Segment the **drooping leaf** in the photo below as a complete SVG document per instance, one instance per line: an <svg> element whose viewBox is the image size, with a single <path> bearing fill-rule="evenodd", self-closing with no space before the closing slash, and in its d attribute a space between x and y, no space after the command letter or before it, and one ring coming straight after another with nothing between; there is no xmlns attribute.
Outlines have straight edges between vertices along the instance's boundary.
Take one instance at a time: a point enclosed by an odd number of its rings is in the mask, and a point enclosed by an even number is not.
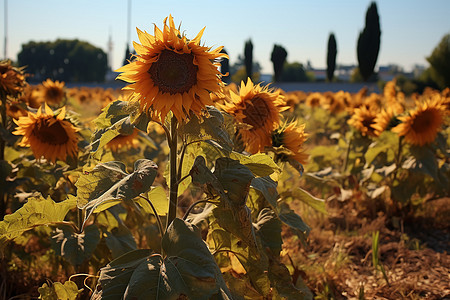
<svg viewBox="0 0 450 300"><path fill-rule="evenodd" d="M26 231L38 226L45 225L50 225L55 223L62 222L70 209L76 208L76 200L74 197L70 197L62 202L56 203L49 197L46 199L41 196L39 197L31 197L22 207L12 214L5 216L3 221L0 222L0 249L4 246L8 240L12 240L20 236Z"/></svg>
<svg viewBox="0 0 450 300"><path fill-rule="evenodd" d="M299 187L291 191L282 192L280 196L284 199L294 199L299 200L303 202L318 211L324 214L328 214L327 213L324 200L313 196L311 194Z"/></svg>
<svg viewBox="0 0 450 300"><path fill-rule="evenodd" d="M278 297L282 297L282 299L288 299L301 300L312 299L311 294L309 290L305 291L296 287L292 282L292 278L287 267L283 264L277 259L270 260L268 275L271 283L274 288Z"/></svg>
<svg viewBox="0 0 450 300"><path fill-rule="evenodd" d="M52 246L56 254L65 258L71 265L81 265L85 261L89 259L100 241L100 232L95 224L91 224L85 228L84 232L80 233L74 232L73 227L66 226L55 229L56 233L52 237Z"/></svg>
<svg viewBox="0 0 450 300"><path fill-rule="evenodd" d="M281 170L277 164L273 160L270 156L264 153L260 153L254 154L250 156L246 156L240 153L232 152L229 157L233 159L237 160L242 164L249 168L254 175L259 177L263 177L268 176L275 172L281 172Z"/></svg>
<svg viewBox="0 0 450 300"><path fill-rule="evenodd" d="M125 173L125 165L120 162L111 162L99 164L91 171L81 175L76 184L78 191L78 206L87 211L85 221L89 218L92 213L101 211L119 203L121 200L125 201L130 200L149 190L157 174L157 167L155 163L150 160L144 159L135 161L134 172L130 174Z"/></svg>
<svg viewBox="0 0 450 300"><path fill-rule="evenodd" d="M196 185L201 186L206 185L206 192L211 193L215 192L217 194L223 199L229 200L227 196L221 183L218 179L210 170L206 165L206 162L203 156L198 156L195 160L190 173L192 179L192 183Z"/></svg>
<svg viewBox="0 0 450 300"><path fill-rule="evenodd" d="M114 260L101 270L99 281L100 286L94 296L98 299L177 299L181 298L196 299L230 299L230 294L221 273L208 248L201 238L200 232L194 226L179 219L175 219L169 227L162 241L163 248L168 257L164 258L158 254L153 254L148 250L136 250L128 253Z"/></svg>
<svg viewBox="0 0 450 300"><path fill-rule="evenodd" d="M75 282L68 280L63 284L59 282L56 282L49 286L45 282L41 287L37 288L40 295L39 299L48 300L76 300L77 296L83 289L78 290L78 288Z"/></svg>
<svg viewBox="0 0 450 300"><path fill-rule="evenodd" d="M311 230L309 226L305 224L301 217L297 214L290 208L288 204L284 203L280 203L278 216L281 221L285 224L289 226L303 241L305 241L310 231Z"/></svg>
<svg viewBox="0 0 450 300"><path fill-rule="evenodd" d="M253 179L251 185L251 187L260 192L271 206L272 208L276 208L277 206L277 201L279 197L279 195L277 191L277 182L276 182L269 177L259 177Z"/></svg>

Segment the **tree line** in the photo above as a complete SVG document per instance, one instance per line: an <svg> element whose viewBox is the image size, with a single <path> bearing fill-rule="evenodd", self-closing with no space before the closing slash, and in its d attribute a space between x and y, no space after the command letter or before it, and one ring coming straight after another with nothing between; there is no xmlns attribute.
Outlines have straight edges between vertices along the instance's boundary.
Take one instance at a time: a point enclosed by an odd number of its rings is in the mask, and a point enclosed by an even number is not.
<svg viewBox="0 0 450 300"><path fill-rule="evenodd" d="M59 39L53 42L32 42L22 45L22 49L18 56L18 65L26 67L26 72L32 75L30 81L38 82L48 78L70 82L103 82L108 69L107 60L107 55L103 50L83 41L77 40ZM365 19L365 27L360 33L357 40L357 57L358 65L354 77L364 81L377 80L374 71L380 48L381 35L380 22L376 3L372 2L367 9ZM421 80L426 84L442 88L450 85L450 34L447 34L427 59L431 66L424 73ZM273 65L273 82L297 82L314 80L313 76L302 63L295 62L291 63L287 62L288 51L282 45L274 44L270 59ZM221 71L224 75L223 80L228 83L232 81L237 82L248 77L256 81L260 80L258 75L261 69L260 65L253 60L253 45L250 39L245 42L243 56L239 55L235 64L231 66L226 58L221 61ZM336 67L336 59L338 51L335 34L330 32L328 40L326 58L327 67L326 72L327 81L335 80L334 74ZM123 65L133 58L131 51L127 46Z"/></svg>

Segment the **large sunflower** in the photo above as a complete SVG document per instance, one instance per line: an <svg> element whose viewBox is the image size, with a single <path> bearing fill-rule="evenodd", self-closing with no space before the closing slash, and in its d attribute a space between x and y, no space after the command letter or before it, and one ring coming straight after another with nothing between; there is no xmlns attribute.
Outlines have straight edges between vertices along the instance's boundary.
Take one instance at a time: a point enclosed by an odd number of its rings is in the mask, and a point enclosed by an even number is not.
<svg viewBox="0 0 450 300"><path fill-rule="evenodd" d="M422 146L432 142L436 139L438 133L444 121L445 107L441 98L439 97L435 97L421 103L417 103L417 107L407 115L397 118L402 122L391 130L400 136L404 136L404 140L410 144Z"/></svg>
<svg viewBox="0 0 450 300"><path fill-rule="evenodd" d="M53 81L50 79L45 80L47 81L42 82L43 89L42 90L42 96L45 102L46 102L50 105L57 105L61 103L64 98L64 90L65 82Z"/></svg>
<svg viewBox="0 0 450 300"><path fill-rule="evenodd" d="M55 115L49 106L45 105L44 112L40 106L36 114L29 112L27 117L20 117L18 121L14 120L18 126L13 133L17 135L24 135L19 145L31 148L36 159L43 157L53 162L60 160L65 161L68 155L74 157L77 155L77 143L78 139L76 133L79 130L68 121L64 119L66 111L65 106L61 109L58 115Z"/></svg>
<svg viewBox="0 0 450 300"><path fill-rule="evenodd" d="M223 84L220 78L221 74L218 69L219 63L214 61L221 57L227 57L225 53L220 53L223 47L219 47L212 51L210 47L201 46L200 42L204 29L202 29L194 39L189 40L175 26L172 16L169 16L169 25L166 24L167 17L164 21L164 26L162 31L155 25L154 36L137 29L137 33L141 44L133 42L137 55L133 61L117 70L122 73L116 78L132 84L124 88L132 90L140 95L140 105L143 110L151 110L163 121L170 110L178 120L185 120L191 111L198 116L205 106L214 104L209 93L220 93Z"/></svg>
<svg viewBox="0 0 450 300"><path fill-rule="evenodd" d="M271 145L271 134L280 120L280 112L289 108L285 103L284 99L279 90L273 90L268 88L268 86L254 85L249 77L246 84L242 80L238 95L230 90L230 101L221 107L235 118L239 125L239 133L248 152L253 153L264 151L264 148Z"/></svg>
<svg viewBox="0 0 450 300"><path fill-rule="evenodd" d="M25 75L22 68L16 68L11 65L11 61L7 60L2 60L4 61L0 61L0 92L5 95L10 95L8 96L16 97L20 95L24 88L26 84Z"/></svg>
<svg viewBox="0 0 450 300"><path fill-rule="evenodd" d="M364 106L362 106L354 109L352 117L348 120L348 124L352 126L358 130L364 136L370 136L374 137L376 136L374 127L376 115L373 110L368 109Z"/></svg>
<svg viewBox="0 0 450 300"><path fill-rule="evenodd" d="M272 135L272 145L276 152L276 160L286 161L292 159L298 162L302 165L306 163L308 156L303 149L303 145L306 140L308 135L304 132L305 124L299 124L295 120L294 122L286 123L282 124L279 128L274 131Z"/></svg>

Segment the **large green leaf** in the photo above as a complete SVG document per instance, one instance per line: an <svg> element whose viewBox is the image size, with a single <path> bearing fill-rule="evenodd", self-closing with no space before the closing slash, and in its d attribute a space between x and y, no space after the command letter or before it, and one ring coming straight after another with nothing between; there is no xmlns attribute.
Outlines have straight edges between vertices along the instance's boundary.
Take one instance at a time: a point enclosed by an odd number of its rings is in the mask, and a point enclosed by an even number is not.
<svg viewBox="0 0 450 300"><path fill-rule="evenodd" d="M8 240L12 240L20 236L26 231L38 226L55 224L63 221L66 215L70 209L76 208L76 200L74 197L70 197L62 202L56 203L49 197L46 199L41 196L39 197L31 197L22 207L12 214L5 216L3 221L0 222L0 249L3 248Z"/></svg>
<svg viewBox="0 0 450 300"><path fill-rule="evenodd" d="M55 229L56 233L52 238L52 246L56 254L65 258L70 263L73 265L80 265L85 261L89 259L100 241L100 232L95 224L91 224L85 228L84 232L80 233L74 232L73 227L66 226Z"/></svg>
<svg viewBox="0 0 450 300"><path fill-rule="evenodd" d="M145 159L141 159L135 162L134 172L130 174L125 173L125 165L120 162L108 162L97 165L93 170L82 175L76 183L78 190L78 206L87 211L85 221L89 218L92 213L101 211L119 203L122 200L130 200L149 190L157 174L157 167L155 163L150 160Z"/></svg>
<svg viewBox="0 0 450 300"><path fill-rule="evenodd" d="M214 174L218 180L222 185L228 196L233 205L237 206L241 206L245 204L249 189L252 181L255 177L248 167L242 164L238 161L229 158L223 157L225 158L219 158L216 160Z"/></svg>
<svg viewBox="0 0 450 300"><path fill-rule="evenodd" d="M158 215L163 216L168 214L169 202L166 191L162 186L157 186L155 187L151 187L151 190L147 193L147 197L152 203L156 210ZM135 200L144 210L148 214L154 214L154 213L149 203L145 199L139 198Z"/></svg>
<svg viewBox="0 0 450 300"><path fill-rule="evenodd" d="M114 228L110 231L106 231L104 232L106 244L111 251L113 258L116 258L126 253L137 249L136 241L135 241L134 237L129 229L123 224L119 223L118 227Z"/></svg>
<svg viewBox="0 0 450 300"><path fill-rule="evenodd" d="M230 294L219 269L196 227L179 219L175 219L169 227L161 242L167 257L165 258L158 254L152 255L149 250L138 250L130 252L114 260L101 270L99 281L100 287L94 296L100 299L177 299L181 298L196 299L230 299Z"/></svg>
<svg viewBox="0 0 450 300"><path fill-rule="evenodd" d="M195 116L191 116L190 120L184 125L180 127L180 133L190 136L192 140L205 140L212 139L219 143L222 147L228 151L231 151L233 143L230 138L224 126L224 118L221 112L216 108L212 106L207 106L206 109L208 114L200 119Z"/></svg>
<svg viewBox="0 0 450 300"><path fill-rule="evenodd" d="M268 176L275 172L281 172L280 168L273 160L270 156L264 153L260 153L254 154L250 156L246 156L240 153L232 152L229 157L233 159L237 160L242 164L249 168L254 175L259 177L263 177Z"/></svg>

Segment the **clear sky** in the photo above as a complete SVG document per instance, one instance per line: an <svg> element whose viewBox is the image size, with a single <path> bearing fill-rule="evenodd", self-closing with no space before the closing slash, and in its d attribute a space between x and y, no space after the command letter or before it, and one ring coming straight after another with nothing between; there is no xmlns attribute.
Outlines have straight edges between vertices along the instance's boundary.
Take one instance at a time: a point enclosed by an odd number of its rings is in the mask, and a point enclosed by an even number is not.
<svg viewBox="0 0 450 300"><path fill-rule="evenodd" d="M330 32L335 34L338 49L337 64L357 64L356 45L359 32L364 28L366 11L372 0L280 0L276 1L260 0L235 0L223 1L201 0L131 0L131 41L138 41L135 27L153 34L153 23L161 28L163 19L171 13L176 25L180 24L187 37L193 38L204 26L206 28L202 41L205 45L215 47L223 45L229 54L231 65L235 62L239 54L243 55L245 40L252 39L254 60L261 64L263 73L273 73L270 57L274 44L282 45L288 52L287 62L299 62L305 64L309 60L314 68L326 68L327 43ZM77 38L101 48L106 52L109 36L113 39L112 65L114 69L120 67L124 58L127 39L127 22L128 0L5 0L1 0L0 15L1 55L3 59L5 2L7 1L7 57L16 60L22 44L32 41L53 41L59 38L73 39ZM414 64L428 66L425 57L429 56L445 34L450 33L450 0L377 0L377 4L381 28L381 45L377 66L395 63L410 71Z"/></svg>

